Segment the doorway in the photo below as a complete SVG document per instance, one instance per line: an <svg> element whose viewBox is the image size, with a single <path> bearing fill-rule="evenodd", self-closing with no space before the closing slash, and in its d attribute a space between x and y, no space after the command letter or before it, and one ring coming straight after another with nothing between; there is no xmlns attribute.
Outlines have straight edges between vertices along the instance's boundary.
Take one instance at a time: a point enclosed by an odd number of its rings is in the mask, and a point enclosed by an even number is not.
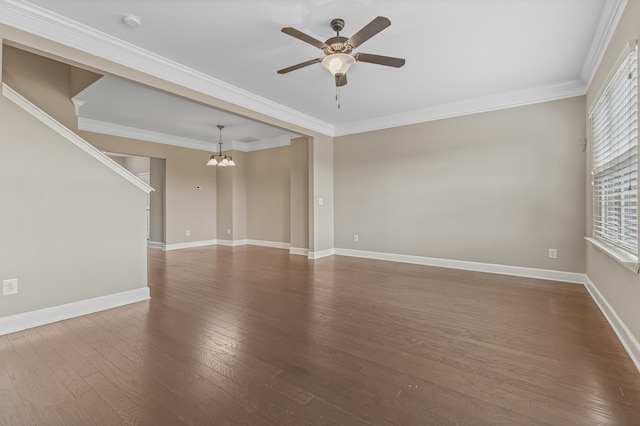
<svg viewBox="0 0 640 426"><path fill-rule="evenodd" d="M166 166L166 160L163 158L140 156L130 154L107 152L106 155L154 189L155 190L147 195L147 240L150 247L164 248L166 243L165 198Z"/></svg>

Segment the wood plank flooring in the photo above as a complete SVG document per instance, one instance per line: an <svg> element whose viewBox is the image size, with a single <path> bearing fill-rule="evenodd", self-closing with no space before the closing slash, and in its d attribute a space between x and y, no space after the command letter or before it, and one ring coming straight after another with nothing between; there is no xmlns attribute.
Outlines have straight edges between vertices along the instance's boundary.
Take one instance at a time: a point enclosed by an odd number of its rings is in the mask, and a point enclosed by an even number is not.
<svg viewBox="0 0 640 426"><path fill-rule="evenodd" d="M579 285L335 256L314 261L277 249L249 246L241 247L211 247L164 252L156 249L149 250L151 300L0 337L0 425L108 425L131 424L160 425L535 425L640 425L640 376L611 329L583 287Z"/></svg>

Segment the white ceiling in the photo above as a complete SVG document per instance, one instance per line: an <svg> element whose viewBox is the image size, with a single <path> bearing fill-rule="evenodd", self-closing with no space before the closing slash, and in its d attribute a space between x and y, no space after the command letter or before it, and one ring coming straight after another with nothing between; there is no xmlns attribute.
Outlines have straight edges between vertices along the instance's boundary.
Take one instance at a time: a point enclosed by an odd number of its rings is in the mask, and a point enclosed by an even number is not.
<svg viewBox="0 0 640 426"><path fill-rule="evenodd" d="M472 112L584 94L599 58L598 48L615 22L613 11L623 0L251 0L205 0L160 1L138 0L30 0L33 4L88 26L74 29L83 33L99 31L211 77L261 111L275 111L274 116L293 112L291 122L307 120L335 135ZM329 28L329 20L339 17L347 22L342 34L348 37L379 15L388 17L393 24L354 51L406 58L406 65L399 69L357 62L348 73L349 84L341 89L341 110L336 107L333 77L318 63L282 76L275 72L281 68L324 55L320 50L280 32L281 27L292 26L322 41L336 34ZM146 129L177 135L183 132L185 122L156 120L159 127ZM135 14L145 22L141 28L129 29L122 22L123 14ZM168 107L164 102L146 102L143 109L153 117L165 114L155 109ZM127 105L139 106L132 102L122 106L121 116L144 118L126 111ZM128 121L130 126L149 125ZM55 23L67 22L57 17Z"/></svg>

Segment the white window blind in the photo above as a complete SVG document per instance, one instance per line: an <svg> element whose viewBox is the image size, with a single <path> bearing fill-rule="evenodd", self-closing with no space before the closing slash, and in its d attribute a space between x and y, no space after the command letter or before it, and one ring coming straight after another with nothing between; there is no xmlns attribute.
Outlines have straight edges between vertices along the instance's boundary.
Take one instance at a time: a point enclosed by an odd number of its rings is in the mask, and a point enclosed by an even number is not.
<svg viewBox="0 0 640 426"><path fill-rule="evenodd" d="M638 252L638 98L637 71L637 48L634 46L595 105L590 117L593 152L592 157L593 211L593 236L636 256Z"/></svg>

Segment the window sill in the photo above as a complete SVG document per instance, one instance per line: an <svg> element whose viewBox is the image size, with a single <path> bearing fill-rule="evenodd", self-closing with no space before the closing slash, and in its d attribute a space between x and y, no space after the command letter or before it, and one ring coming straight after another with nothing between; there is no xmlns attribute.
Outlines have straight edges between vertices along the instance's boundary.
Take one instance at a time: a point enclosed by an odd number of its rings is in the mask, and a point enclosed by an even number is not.
<svg viewBox="0 0 640 426"><path fill-rule="evenodd" d="M621 250L614 246L600 240L590 237L584 237L587 241L596 247L601 251L624 266L628 269L637 274L640 274L640 265L638 262L638 258Z"/></svg>

